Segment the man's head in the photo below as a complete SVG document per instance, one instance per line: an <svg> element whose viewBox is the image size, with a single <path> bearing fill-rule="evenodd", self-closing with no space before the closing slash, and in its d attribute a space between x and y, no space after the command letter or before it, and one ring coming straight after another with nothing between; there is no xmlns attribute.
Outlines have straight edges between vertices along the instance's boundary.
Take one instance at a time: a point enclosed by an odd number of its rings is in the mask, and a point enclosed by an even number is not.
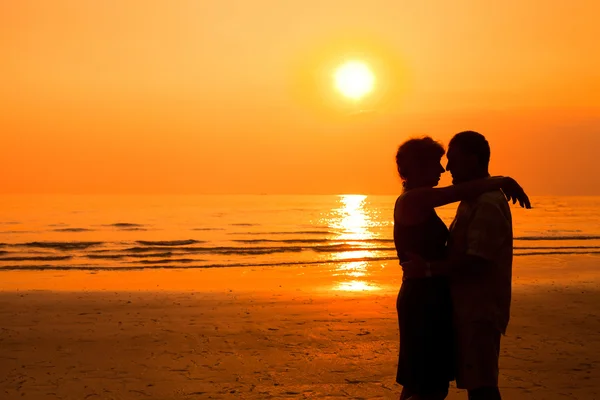
<svg viewBox="0 0 600 400"><path fill-rule="evenodd" d="M451 173L454 184L460 183L489 176L488 168L490 157L490 146L484 136L477 132L471 131L465 131L457 134L450 141L447 154L448 162L446 169Z"/></svg>

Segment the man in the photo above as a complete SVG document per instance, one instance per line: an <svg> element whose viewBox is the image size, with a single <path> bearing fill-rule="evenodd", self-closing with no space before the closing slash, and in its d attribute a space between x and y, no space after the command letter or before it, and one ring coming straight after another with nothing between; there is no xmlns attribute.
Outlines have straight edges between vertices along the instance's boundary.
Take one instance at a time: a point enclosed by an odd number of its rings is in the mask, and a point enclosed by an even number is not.
<svg viewBox="0 0 600 400"><path fill-rule="evenodd" d="M494 191L460 203L455 219L450 228L449 255L447 260L429 264L417 259L402 266L405 276L411 277L445 275L449 276L454 310L454 324L457 353L457 388L468 389L469 400L500 400L501 396L498 387L498 365L501 335L506 332L510 314L513 243L511 213L507 199L501 191ZM454 184L489 177L488 167L490 156L490 147L484 136L471 130L456 134L449 143L447 169L452 175ZM525 206L530 207L527 199Z"/></svg>

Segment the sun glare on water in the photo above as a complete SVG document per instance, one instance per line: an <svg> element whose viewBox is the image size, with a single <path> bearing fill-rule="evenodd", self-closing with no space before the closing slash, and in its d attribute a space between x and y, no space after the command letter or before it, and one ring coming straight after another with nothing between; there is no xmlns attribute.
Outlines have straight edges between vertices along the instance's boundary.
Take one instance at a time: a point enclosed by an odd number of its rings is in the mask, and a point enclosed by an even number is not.
<svg viewBox="0 0 600 400"><path fill-rule="evenodd" d="M335 72L334 76L336 89L342 93L345 96L354 100L358 100L372 91L374 87L375 77L371 70L365 63L358 61L348 61L339 67Z"/></svg>

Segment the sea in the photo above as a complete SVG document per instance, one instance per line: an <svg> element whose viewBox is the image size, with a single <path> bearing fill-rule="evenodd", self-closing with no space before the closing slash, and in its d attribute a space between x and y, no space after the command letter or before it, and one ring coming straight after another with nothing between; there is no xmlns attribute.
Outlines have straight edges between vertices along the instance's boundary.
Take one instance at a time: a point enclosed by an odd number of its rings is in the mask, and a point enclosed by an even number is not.
<svg viewBox="0 0 600 400"><path fill-rule="evenodd" d="M0 270L125 270L197 268L255 267L302 265L308 266L331 263L349 263L397 260L393 242L393 209L396 196L347 195L180 195L107 195L99 196L77 195L0 195ZM530 211L511 204L514 228L514 255L518 257L570 254L600 255L600 197L534 197ZM439 208L438 213L447 225L452 221L457 204Z"/></svg>

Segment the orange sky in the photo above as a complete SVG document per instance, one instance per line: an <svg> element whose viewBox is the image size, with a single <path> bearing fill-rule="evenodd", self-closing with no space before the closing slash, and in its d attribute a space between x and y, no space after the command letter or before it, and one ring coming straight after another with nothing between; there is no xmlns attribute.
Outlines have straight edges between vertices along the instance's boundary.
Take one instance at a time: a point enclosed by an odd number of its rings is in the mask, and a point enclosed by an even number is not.
<svg viewBox="0 0 600 400"><path fill-rule="evenodd" d="M0 2L0 129L2 140L0 149L1 193L359 193L390 194L399 192L393 157L397 145L407 137L426 133L446 142L456 131L475 129L487 136L492 146L492 173L515 176L532 194L600 194L598 152L600 148L600 54L598 50L600 3L593 1L560 2L508 0L494 3L479 1L288 0L150 1L21 0ZM332 69L346 58L359 58L371 64L377 77L377 90L359 106L348 103L333 90Z"/></svg>

